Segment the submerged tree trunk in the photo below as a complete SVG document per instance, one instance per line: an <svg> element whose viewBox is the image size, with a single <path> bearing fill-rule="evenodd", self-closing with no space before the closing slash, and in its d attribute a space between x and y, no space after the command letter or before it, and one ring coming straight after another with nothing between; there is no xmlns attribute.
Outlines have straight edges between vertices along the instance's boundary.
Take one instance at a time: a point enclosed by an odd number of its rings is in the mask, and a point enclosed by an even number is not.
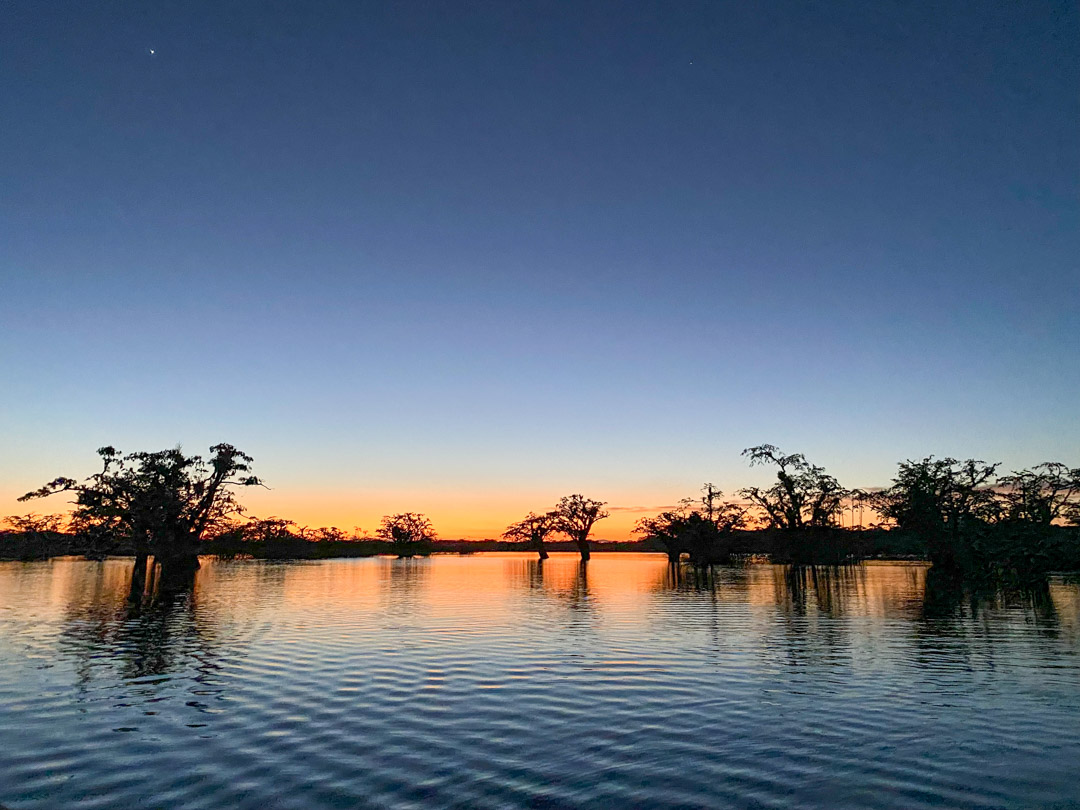
<svg viewBox="0 0 1080 810"><path fill-rule="evenodd" d="M195 571L201 566L198 558L199 542L198 536L184 531L170 532L163 537L156 537L153 546L152 552L156 562L171 570L184 571Z"/></svg>
<svg viewBox="0 0 1080 810"><path fill-rule="evenodd" d="M590 550L587 535L583 537L576 537L575 542L579 550L582 562L590 560Z"/></svg>
<svg viewBox="0 0 1080 810"><path fill-rule="evenodd" d="M146 554L144 553L136 556L134 568L133 568L128 600L130 604L135 605L141 604L145 591L148 559Z"/></svg>
<svg viewBox="0 0 1080 810"><path fill-rule="evenodd" d="M159 594L165 595L189 589L194 585L195 575L200 566L197 555L186 557L173 557L162 560L158 569L158 586Z"/></svg>

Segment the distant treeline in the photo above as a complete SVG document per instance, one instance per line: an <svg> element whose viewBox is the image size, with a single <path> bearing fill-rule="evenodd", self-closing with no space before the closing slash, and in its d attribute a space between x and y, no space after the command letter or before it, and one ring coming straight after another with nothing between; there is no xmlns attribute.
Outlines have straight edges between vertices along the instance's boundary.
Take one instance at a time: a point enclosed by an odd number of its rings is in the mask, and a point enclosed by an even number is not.
<svg viewBox="0 0 1080 810"><path fill-rule="evenodd" d="M252 536L243 531L234 530L206 537L200 544L199 553L225 559L245 558L278 560L365 557L384 555L402 556L392 542L368 537L319 538L316 533L299 531L277 534L272 537ZM98 559L110 556L136 556L135 548L122 538L114 537L108 543L86 535L60 531L21 531L0 529L0 560L38 560L61 556L77 556ZM897 559L924 560L928 558L927 545L910 533L878 529L854 530L845 529L837 536L843 543L835 543L830 551L801 542L800 550L813 549L812 558L822 564L840 564L865 559ZM792 538L772 529L735 531L731 560L758 560L786 563L795 562ZM531 549L514 540L462 540L434 539L412 557L433 554L469 554L483 552L518 552ZM592 551L669 553L668 546L653 538L621 541L592 540ZM547 552L579 552L577 544L569 540L553 540L544 544Z"/></svg>
<svg viewBox="0 0 1080 810"><path fill-rule="evenodd" d="M1055 570L1080 570L1080 470L1054 461L1002 476L997 464L932 457L900 463L892 485L876 491L849 489L801 454L784 454L772 444L744 450L750 464L774 468L775 484L738 490L738 500L728 500L711 484L704 484L700 495L639 521L634 531L641 540L609 544L590 539L596 523L608 517L604 502L575 494L564 497L547 511L532 512L506 528L500 541L440 541L428 517L414 511L385 516L373 535L346 533L334 527L308 529L281 518L249 518L233 495L236 488L263 485L250 471L251 458L229 444L214 445L211 457L185 456L179 449L123 455L111 447L101 449L102 471L83 481L59 477L21 501L69 491L77 496L71 515L8 517L9 529L0 536L0 559L34 559L70 553L94 557L122 554L197 567L198 554L275 559L301 559L389 554L406 557L440 553L530 549L544 559L550 550L572 550L588 561L591 549L665 551L671 560L710 565L757 559L801 565L854 563L867 558L922 558L957 576L1025 581ZM842 526L844 511L867 510L873 516L870 526Z"/></svg>

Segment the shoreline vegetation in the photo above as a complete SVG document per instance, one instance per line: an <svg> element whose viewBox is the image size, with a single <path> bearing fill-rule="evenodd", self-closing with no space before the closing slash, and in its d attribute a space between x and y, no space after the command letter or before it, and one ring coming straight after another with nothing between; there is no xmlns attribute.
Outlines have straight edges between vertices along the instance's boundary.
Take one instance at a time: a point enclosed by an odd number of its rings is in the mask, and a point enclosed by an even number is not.
<svg viewBox="0 0 1080 810"><path fill-rule="evenodd" d="M998 474L999 464L948 458L901 462L891 486L873 491L849 489L800 454L785 454L770 444L744 450L750 466L768 466L777 472L774 485L741 489L729 500L709 482L697 496L637 522L634 541L599 541L591 538L597 523L608 516L604 503L576 494L564 497L548 511L530 513L505 529L501 539L472 541L439 539L429 518L414 511L385 516L374 534L347 533L335 527L310 529L278 517L260 519L247 515L235 495L240 488L264 485L251 471L252 458L229 444L218 444L207 459L185 455L178 449L124 455L111 446L98 450L103 469L83 481L60 477L19 499L27 501L67 492L76 496L70 514L9 516L0 535L0 560L39 560L59 556L134 556L139 570L149 561L171 571L195 571L199 555L280 560L393 555L399 557L491 551L532 551L543 561L551 551L575 551L585 563L593 551L665 552L671 562L703 567L761 561L799 566L855 564L870 559L928 560L940 574L971 581L1019 584L1041 580L1051 571L1080 571L1080 470L1054 461L1009 474ZM842 526L843 513L867 510L876 519L868 526Z"/></svg>

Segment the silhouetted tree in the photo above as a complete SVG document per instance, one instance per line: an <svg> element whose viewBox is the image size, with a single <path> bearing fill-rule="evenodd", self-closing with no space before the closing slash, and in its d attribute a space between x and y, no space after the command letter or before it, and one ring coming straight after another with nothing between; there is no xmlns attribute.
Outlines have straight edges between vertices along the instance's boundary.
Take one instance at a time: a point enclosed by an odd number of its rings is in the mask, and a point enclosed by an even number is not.
<svg viewBox="0 0 1080 810"><path fill-rule="evenodd" d="M705 483L701 489L701 494L696 503L700 504L702 513L707 520L715 524L719 531L725 533L731 533L746 526L747 516L747 510L744 505L728 500L721 500L723 492L715 487L713 483ZM695 505L694 499L687 498L681 502L683 508L693 509Z"/></svg>
<svg viewBox="0 0 1080 810"><path fill-rule="evenodd" d="M686 544L686 531L687 515L682 511L677 509L664 511L655 516L640 518L632 532L641 535L643 540L659 544L664 550L670 562L675 563L679 561L682 553L688 551Z"/></svg>
<svg viewBox="0 0 1080 810"><path fill-rule="evenodd" d="M1056 522L1061 523L1080 524L1080 468L1071 469L1061 462L1046 462L1029 469L1002 476L997 481L999 497L1003 504L1004 518L1008 520L1048 526Z"/></svg>
<svg viewBox="0 0 1080 810"><path fill-rule="evenodd" d="M912 528L922 531L935 531L941 528L958 531L972 524L981 524L994 520L999 513L999 505L993 485L998 465L972 459L961 462L953 458L935 459L931 456L919 461L906 461L899 465L898 474L889 488L871 494L873 505L880 515L895 522L902 529Z"/></svg>
<svg viewBox="0 0 1080 810"><path fill-rule="evenodd" d="M1061 524L1080 523L1080 469L1072 469L1059 462L1047 462L1028 469L999 477L994 488L1000 510L997 523L990 531L981 551L994 559L1000 570L995 572L996 578L1012 579L1029 587L1053 568L1074 566L1080 558L1080 537L1076 531L1064 529Z"/></svg>
<svg viewBox="0 0 1080 810"><path fill-rule="evenodd" d="M578 547L582 561L587 561L590 557L588 538L596 521L609 517L609 513L601 509L606 503L586 498L579 494L562 497L554 510L557 515L557 530L567 535Z"/></svg>
<svg viewBox="0 0 1080 810"><path fill-rule="evenodd" d="M252 518L239 529L247 551L256 557L271 559L300 559L312 557L312 543L301 535L300 531L293 521L274 516L266 518Z"/></svg>
<svg viewBox="0 0 1080 810"><path fill-rule="evenodd" d="M246 541L259 542L270 542L281 539L296 538L300 535L293 531L296 525L293 521L274 516L267 518L257 518L253 517L242 526L241 530Z"/></svg>
<svg viewBox="0 0 1080 810"><path fill-rule="evenodd" d="M186 456L178 449L122 455L112 446L98 450L103 462L103 470L80 483L70 478L59 478L19 499L23 501L64 492L74 492L76 496L71 525L78 531L120 538L130 543L138 559L152 554L158 562L181 562L192 567L198 567L198 545L204 533L213 525L241 511L230 487L260 485L259 479L250 474L251 457L228 444L219 444L210 448L212 455L208 461L199 456Z"/></svg>
<svg viewBox="0 0 1080 810"><path fill-rule="evenodd" d="M335 543L346 542L350 541L348 535L342 530L334 526L328 527L320 527L311 531L311 538L314 542Z"/></svg>
<svg viewBox="0 0 1080 810"><path fill-rule="evenodd" d="M48 515L28 514L21 516L7 516L3 520L16 532L32 535L41 535L61 532L63 523L63 515L58 514Z"/></svg>
<svg viewBox="0 0 1080 810"><path fill-rule="evenodd" d="M656 516L640 519L633 532L642 535L643 539L659 543L665 549L670 562L677 562L683 553L687 553L693 563L701 565L728 562L731 556L734 531L745 524L746 509L739 504L718 500L723 494L710 483L703 486L700 500L685 498L676 509L663 512Z"/></svg>
<svg viewBox="0 0 1080 810"><path fill-rule="evenodd" d="M502 535L504 539L522 542L527 548L537 551L541 560L547 559L549 555L544 544L547 536L559 530L559 513L554 510L540 515L530 512L524 519L507 527Z"/></svg>
<svg viewBox="0 0 1080 810"><path fill-rule="evenodd" d="M978 562L977 534L1000 516L1000 504L993 486L997 465L971 459L961 462L951 458L935 459L929 456L920 461L907 461L900 464L897 475L890 487L869 496L874 507L881 516L894 522L900 529L912 532L926 539L931 561L940 566L951 568L970 568Z"/></svg>
<svg viewBox="0 0 1080 810"><path fill-rule="evenodd" d="M751 487L740 490L739 494L763 511L768 525L775 528L789 530L807 527L826 527L835 525L842 501L848 493L833 476L827 474L823 468L810 464L802 454L785 455L775 446L766 444L744 450L742 455L749 457L750 465L774 465L777 469L777 483L766 489Z"/></svg>
<svg viewBox="0 0 1080 810"><path fill-rule="evenodd" d="M0 531L0 559L13 558L27 560L44 559L59 554L70 553L70 537L62 533L63 515L48 515L28 514L20 516L8 516L3 520L11 529Z"/></svg>
<svg viewBox="0 0 1080 810"><path fill-rule="evenodd" d="M429 519L424 514L407 512L383 517L381 527L374 533L376 537L390 542L393 551L400 557L426 556L431 553L431 543L437 537Z"/></svg>
<svg viewBox="0 0 1080 810"><path fill-rule="evenodd" d="M715 487L714 483L708 482L701 486L701 495L699 501L702 507L703 513L708 520L713 520L717 510L725 506L730 507L734 505L729 502L721 502L719 499L723 497L723 492ZM685 503L693 499L684 499Z"/></svg>

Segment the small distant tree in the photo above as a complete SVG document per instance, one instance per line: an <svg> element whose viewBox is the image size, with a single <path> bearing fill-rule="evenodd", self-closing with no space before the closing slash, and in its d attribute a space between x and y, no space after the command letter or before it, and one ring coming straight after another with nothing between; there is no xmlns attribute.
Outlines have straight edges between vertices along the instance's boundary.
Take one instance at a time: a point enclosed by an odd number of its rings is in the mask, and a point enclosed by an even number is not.
<svg viewBox="0 0 1080 810"><path fill-rule="evenodd" d="M297 559L311 556L310 540L304 536L304 530L293 521L280 517L272 516L267 518L252 518L242 526L240 531L246 546L246 550L254 556L270 559Z"/></svg>
<svg viewBox="0 0 1080 810"><path fill-rule="evenodd" d="M740 490L739 494L763 511L767 525L778 529L791 530L809 527L825 527L835 525L846 491L834 477L826 473L824 468L809 463L802 454L785 455L775 446L766 444L744 450L742 455L749 457L750 466L769 465L777 467L777 483L766 489L751 487Z"/></svg>
<svg viewBox="0 0 1080 810"><path fill-rule="evenodd" d="M290 520L278 517L258 518L253 517L240 528L246 541L267 543L284 540L293 540L301 538L294 522Z"/></svg>
<svg viewBox="0 0 1080 810"><path fill-rule="evenodd" d="M586 498L579 494L562 497L554 511L557 516L556 525L558 531L567 535L578 547L583 562L589 560L590 552L588 539L592 529L596 522L609 516L608 512L602 509L607 503Z"/></svg>
<svg viewBox="0 0 1080 810"><path fill-rule="evenodd" d="M432 541L436 539L436 534L429 519L424 514L408 512L383 517L382 522L375 534L377 538L390 542L392 549L400 558L430 555Z"/></svg>
<svg viewBox="0 0 1080 810"><path fill-rule="evenodd" d="M34 536L57 533L61 532L64 520L64 516L60 514L46 515L28 514L21 516L8 516L3 519L14 532Z"/></svg>
<svg viewBox="0 0 1080 810"><path fill-rule="evenodd" d="M337 527L332 526L328 527L320 527L314 530L312 538L314 542L333 543L347 542L349 538L345 532Z"/></svg>
<svg viewBox="0 0 1080 810"><path fill-rule="evenodd" d="M504 539L521 542L527 549L537 551L541 560L547 559L549 555L545 547L545 539L551 534L559 530L559 513L555 511L551 511L538 515L531 512L523 519L508 526L502 535Z"/></svg>
<svg viewBox="0 0 1080 810"><path fill-rule="evenodd" d="M208 529L242 511L231 488L262 484L250 471L251 457L229 444L219 444L210 448L212 455L207 461L200 456L185 456L179 448L155 452L142 452L123 455L112 446L101 448L102 470L81 483L73 479L60 477L18 500L24 501L64 492L76 493L72 524L74 529L90 536L100 535L123 540L133 548L138 561L152 555L159 561L182 561L196 568L199 543Z"/></svg>
<svg viewBox="0 0 1080 810"><path fill-rule="evenodd" d="M16 558L25 560L46 559L52 555L70 552L70 538L62 534L63 515L50 515L28 514L19 516L8 516L1 521L10 528L0 530L0 559Z"/></svg>

